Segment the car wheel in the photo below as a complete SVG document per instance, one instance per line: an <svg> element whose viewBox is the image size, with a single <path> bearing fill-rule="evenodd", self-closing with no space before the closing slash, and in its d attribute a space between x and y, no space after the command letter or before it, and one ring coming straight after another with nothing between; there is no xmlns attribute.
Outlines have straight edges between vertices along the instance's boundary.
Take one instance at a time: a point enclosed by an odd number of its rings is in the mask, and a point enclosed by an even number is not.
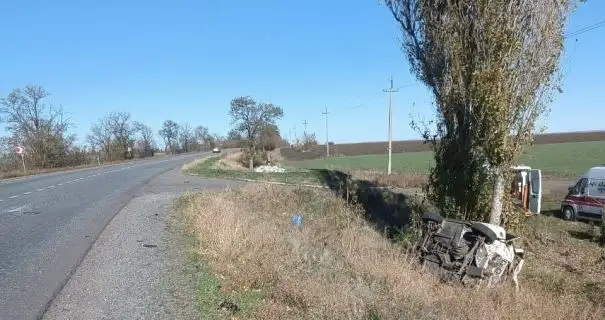
<svg viewBox="0 0 605 320"><path fill-rule="evenodd" d="M568 206L565 206L563 210L563 217L565 220L574 221L575 219L575 213L572 207Z"/></svg>
<svg viewBox="0 0 605 320"><path fill-rule="evenodd" d="M486 239L490 242L492 242L498 239L498 238L495 232L490 229L486 226L482 224L478 223L473 223L470 227L473 232L481 234L486 237Z"/></svg>
<svg viewBox="0 0 605 320"><path fill-rule="evenodd" d="M434 212L425 212L422 216L422 220L425 222L432 221L430 222L440 223L443 221L443 217L438 213Z"/></svg>

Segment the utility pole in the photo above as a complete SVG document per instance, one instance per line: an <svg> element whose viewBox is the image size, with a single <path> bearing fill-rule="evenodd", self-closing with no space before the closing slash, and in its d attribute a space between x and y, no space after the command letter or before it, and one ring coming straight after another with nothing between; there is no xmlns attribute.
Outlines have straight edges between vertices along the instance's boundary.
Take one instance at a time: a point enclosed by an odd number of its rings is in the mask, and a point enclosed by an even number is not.
<svg viewBox="0 0 605 320"><path fill-rule="evenodd" d="M305 120L302 124L304 125L304 133L306 137L307 124L309 123Z"/></svg>
<svg viewBox="0 0 605 320"><path fill-rule="evenodd" d="M325 115L326 119L326 156L329 157L329 143L328 126L328 115L329 113L326 105L324 113L323 111L322 114Z"/></svg>
<svg viewBox="0 0 605 320"><path fill-rule="evenodd" d="M383 88L383 92L385 92L389 93L389 100L388 123L388 165L387 174L389 175L391 174L392 160L392 93L397 91L398 93L399 89L394 89L393 86L393 79L391 76L390 83L390 88L384 89Z"/></svg>

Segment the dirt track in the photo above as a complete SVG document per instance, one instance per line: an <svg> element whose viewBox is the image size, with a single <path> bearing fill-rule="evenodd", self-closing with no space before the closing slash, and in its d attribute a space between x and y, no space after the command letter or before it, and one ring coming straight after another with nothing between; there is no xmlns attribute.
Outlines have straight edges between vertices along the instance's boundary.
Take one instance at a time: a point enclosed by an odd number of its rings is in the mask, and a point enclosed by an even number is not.
<svg viewBox="0 0 605 320"><path fill-rule="evenodd" d="M572 180L550 180L546 178L543 181L543 195L552 197L556 198L560 198L564 197L568 190L568 187L576 182Z"/></svg>

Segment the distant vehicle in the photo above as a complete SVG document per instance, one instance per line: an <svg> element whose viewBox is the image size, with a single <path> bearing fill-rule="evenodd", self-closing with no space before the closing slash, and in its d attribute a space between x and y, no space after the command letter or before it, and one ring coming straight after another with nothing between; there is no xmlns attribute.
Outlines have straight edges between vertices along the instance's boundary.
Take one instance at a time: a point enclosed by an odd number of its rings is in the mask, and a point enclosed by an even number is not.
<svg viewBox="0 0 605 320"><path fill-rule="evenodd" d="M517 205L523 210L528 211L534 214L540 214L541 208L541 200L542 196L541 189L541 169L532 169L531 167L522 165L512 167L513 172L515 172L515 178L512 183L511 188L511 192Z"/></svg>
<svg viewBox="0 0 605 320"><path fill-rule="evenodd" d="M605 203L605 165L589 168L573 186L568 187L568 193L561 204L561 211L564 219L569 220L573 220L580 219L584 220L601 221L603 215Z"/></svg>
<svg viewBox="0 0 605 320"><path fill-rule="evenodd" d="M214 147L216 148L213 148L212 152L215 153L220 153L220 149L218 147Z"/></svg>

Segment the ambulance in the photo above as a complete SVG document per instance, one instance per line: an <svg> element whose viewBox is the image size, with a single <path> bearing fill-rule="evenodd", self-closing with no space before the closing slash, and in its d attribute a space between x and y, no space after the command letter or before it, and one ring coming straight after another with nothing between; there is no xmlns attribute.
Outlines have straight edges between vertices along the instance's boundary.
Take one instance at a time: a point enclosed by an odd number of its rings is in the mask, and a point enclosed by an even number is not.
<svg viewBox="0 0 605 320"><path fill-rule="evenodd" d="M590 168L580 177L576 184L568 188L568 193L561 204L561 210L563 218L567 220L574 220L579 219L593 221L601 221L603 215L605 203L605 164Z"/></svg>
<svg viewBox="0 0 605 320"><path fill-rule="evenodd" d="M514 178L512 181L510 190L516 205L522 210L525 211L527 216L540 214L541 209L542 191L541 187L542 179L541 169L534 169L528 166L522 165L510 167L512 168L514 174Z"/></svg>

